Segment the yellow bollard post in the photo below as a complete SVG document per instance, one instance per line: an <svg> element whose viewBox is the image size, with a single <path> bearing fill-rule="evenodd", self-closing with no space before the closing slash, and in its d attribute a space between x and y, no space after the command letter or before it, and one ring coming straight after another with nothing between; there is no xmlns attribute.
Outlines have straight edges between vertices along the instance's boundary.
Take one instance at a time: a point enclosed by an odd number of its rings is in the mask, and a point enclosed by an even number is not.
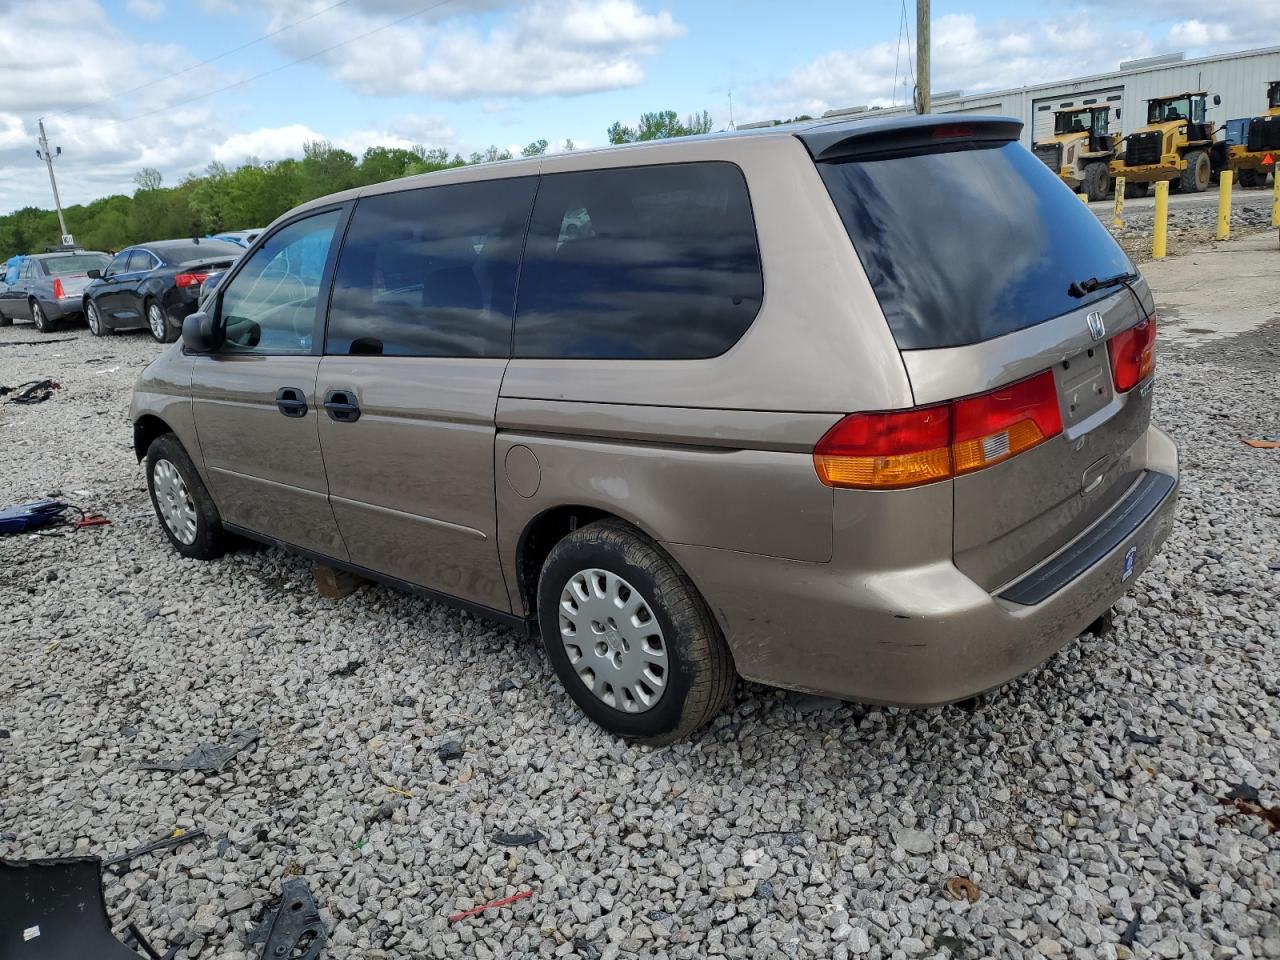
<svg viewBox="0 0 1280 960"><path fill-rule="evenodd" d="M1113 226L1118 229L1122 229L1124 225L1123 216L1124 201L1126 182L1126 177L1117 177L1114 182L1115 186L1114 206L1113 215Z"/></svg>
<svg viewBox="0 0 1280 960"><path fill-rule="evenodd" d="M1078 193L1077 196L1087 207L1089 202L1087 193Z"/></svg>
<svg viewBox="0 0 1280 960"><path fill-rule="evenodd" d="M1272 217L1272 226L1280 228L1280 163L1273 168L1274 194Z"/></svg>
<svg viewBox="0 0 1280 960"><path fill-rule="evenodd" d="M1153 248L1153 259L1162 259L1166 256L1167 242L1168 197L1169 187L1168 181L1158 181L1155 185L1155 202Z"/></svg>
<svg viewBox="0 0 1280 960"><path fill-rule="evenodd" d="M1230 238L1231 197L1233 178L1233 170L1223 170L1220 175L1220 184L1218 204L1217 235L1217 240L1222 241Z"/></svg>

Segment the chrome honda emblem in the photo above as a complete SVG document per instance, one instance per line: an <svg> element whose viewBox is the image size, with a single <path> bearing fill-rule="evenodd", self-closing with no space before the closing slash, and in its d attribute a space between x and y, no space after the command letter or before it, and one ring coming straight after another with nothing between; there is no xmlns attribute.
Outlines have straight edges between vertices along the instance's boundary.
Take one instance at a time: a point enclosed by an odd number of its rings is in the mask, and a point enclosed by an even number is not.
<svg viewBox="0 0 1280 960"><path fill-rule="evenodd" d="M1093 340L1098 341L1102 340L1106 335L1105 322L1100 312L1090 312L1086 318L1089 331Z"/></svg>

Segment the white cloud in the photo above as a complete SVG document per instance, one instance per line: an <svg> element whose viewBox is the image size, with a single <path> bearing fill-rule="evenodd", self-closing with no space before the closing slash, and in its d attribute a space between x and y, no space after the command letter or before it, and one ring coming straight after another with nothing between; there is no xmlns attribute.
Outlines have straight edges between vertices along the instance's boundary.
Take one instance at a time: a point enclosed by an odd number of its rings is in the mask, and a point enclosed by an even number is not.
<svg viewBox="0 0 1280 960"><path fill-rule="evenodd" d="M302 155L305 142L325 139L319 133L302 124L294 124L280 127L266 128L233 134L211 148L212 159L229 167L237 166L250 159L265 160L275 160Z"/></svg>
<svg viewBox="0 0 1280 960"><path fill-rule="evenodd" d="M158 20L166 14L166 5L164 0L129 0L127 7L130 11L139 17L149 20Z"/></svg>
<svg viewBox="0 0 1280 960"><path fill-rule="evenodd" d="M1177 22L1170 30L1169 40L1172 45L1180 47L1202 48L1230 44L1234 32L1229 25L1221 23L1207 24L1198 18Z"/></svg>
<svg viewBox="0 0 1280 960"><path fill-rule="evenodd" d="M529 4L508 4L492 1L467 4L462 12L513 5L513 10L494 13L498 20L483 29L458 17L458 5L443 6L428 19L413 18L317 57L336 79L358 93L377 96L424 95L460 100L483 97L528 98L551 95L571 95L635 86L645 79L643 61L655 55L665 44L683 35L686 29L667 11L649 12L634 0L538 0ZM335 37L358 37L413 11L421 0L364 0L280 33L273 41L289 56L305 56L332 44ZM298 20L297 6L290 0L268 0L277 10L270 26L276 30Z"/></svg>
<svg viewBox="0 0 1280 960"><path fill-rule="evenodd" d="M967 94L1114 70L1119 59L1147 56L1154 51L1150 40L1139 30L1122 30L1109 36L1106 44L1098 43L1098 34L1083 16L1067 16L1061 21L979 21L971 14L949 14L935 19L933 26L932 90L964 89ZM911 63L904 43L900 52L896 41L885 41L858 49L830 51L799 67L777 83L746 91L742 115L750 119L780 118L801 113L816 115L828 109L864 104L884 106L909 102L912 94ZM894 86L896 64L898 84Z"/></svg>

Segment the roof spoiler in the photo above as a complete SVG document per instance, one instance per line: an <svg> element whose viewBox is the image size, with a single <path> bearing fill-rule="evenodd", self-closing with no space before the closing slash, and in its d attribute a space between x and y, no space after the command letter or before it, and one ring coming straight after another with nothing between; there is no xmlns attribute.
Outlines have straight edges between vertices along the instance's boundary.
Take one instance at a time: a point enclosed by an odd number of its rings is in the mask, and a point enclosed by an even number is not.
<svg viewBox="0 0 1280 960"><path fill-rule="evenodd" d="M997 143L1018 140L1023 126L1022 122L1013 118L985 115L935 114L903 118L850 121L815 126L795 133L816 161L841 160L899 151L942 146L948 143Z"/></svg>

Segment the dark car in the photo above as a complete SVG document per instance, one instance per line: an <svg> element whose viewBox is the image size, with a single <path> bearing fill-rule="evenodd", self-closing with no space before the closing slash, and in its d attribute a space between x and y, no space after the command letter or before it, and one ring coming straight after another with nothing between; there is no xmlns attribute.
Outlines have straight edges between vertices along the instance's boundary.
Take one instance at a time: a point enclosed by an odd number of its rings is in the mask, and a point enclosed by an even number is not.
<svg viewBox="0 0 1280 960"><path fill-rule="evenodd" d="M157 341L167 343L178 339L184 318L197 309L202 285L210 273L227 268L245 251L232 243L209 239L185 239L145 243L122 250L99 275L90 274L94 279L84 291L84 312L91 332L101 337L121 329L148 328Z"/></svg>
<svg viewBox="0 0 1280 960"><path fill-rule="evenodd" d="M25 256L15 275L6 277L7 284L0 289L0 326L8 326L14 319L31 320L40 332L49 332L60 321L79 319L83 308L82 294L90 280L90 273L100 271L109 261L109 255L101 252L77 250Z"/></svg>

